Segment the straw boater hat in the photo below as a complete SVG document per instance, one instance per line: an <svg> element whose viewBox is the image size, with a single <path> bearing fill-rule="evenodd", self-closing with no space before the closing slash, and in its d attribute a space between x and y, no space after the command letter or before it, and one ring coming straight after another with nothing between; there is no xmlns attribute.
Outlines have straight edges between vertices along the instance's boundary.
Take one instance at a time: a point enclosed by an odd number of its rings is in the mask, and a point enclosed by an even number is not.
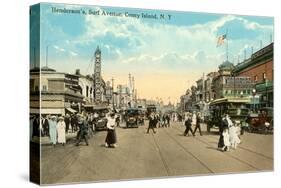
<svg viewBox="0 0 281 188"><path fill-rule="evenodd" d="M61 120L64 120L63 116L61 116L57 119Z"/></svg>

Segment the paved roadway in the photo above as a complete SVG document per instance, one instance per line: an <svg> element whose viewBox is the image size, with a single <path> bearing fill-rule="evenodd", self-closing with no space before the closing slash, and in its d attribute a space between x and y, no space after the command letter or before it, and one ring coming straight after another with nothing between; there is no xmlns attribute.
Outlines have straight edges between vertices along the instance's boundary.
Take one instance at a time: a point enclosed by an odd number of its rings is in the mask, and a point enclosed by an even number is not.
<svg viewBox="0 0 281 188"><path fill-rule="evenodd" d="M185 127L179 123L172 123L171 128L161 128L156 129L157 133L153 135L152 131L148 134L145 133L147 126L147 121L146 125L138 128L122 129L124 128L117 128L118 148L105 148L104 143L106 131L97 132L89 142L89 146L83 145L76 147L71 139L66 146L59 146L53 147L48 145L44 145L41 152L42 160L41 164L42 184L107 180L132 179L156 177L179 176L202 175L208 174L231 173L244 172L269 171L273 170L273 135L252 134L248 133L242 136L242 142L237 149L229 152L221 152L217 150L218 134L208 134L204 131L203 137L198 134L194 137L184 137L183 134Z"/></svg>

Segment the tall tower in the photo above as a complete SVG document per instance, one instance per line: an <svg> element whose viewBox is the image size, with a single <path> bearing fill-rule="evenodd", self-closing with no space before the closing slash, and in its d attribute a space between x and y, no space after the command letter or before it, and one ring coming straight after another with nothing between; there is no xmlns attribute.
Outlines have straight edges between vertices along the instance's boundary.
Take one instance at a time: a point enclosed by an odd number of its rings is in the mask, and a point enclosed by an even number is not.
<svg viewBox="0 0 281 188"><path fill-rule="evenodd" d="M94 93L95 95L95 102L98 103L102 102L102 87L101 70L101 52L99 48L99 46L97 46L97 48L95 52L95 58L94 75L94 83L95 91L94 89L95 93Z"/></svg>

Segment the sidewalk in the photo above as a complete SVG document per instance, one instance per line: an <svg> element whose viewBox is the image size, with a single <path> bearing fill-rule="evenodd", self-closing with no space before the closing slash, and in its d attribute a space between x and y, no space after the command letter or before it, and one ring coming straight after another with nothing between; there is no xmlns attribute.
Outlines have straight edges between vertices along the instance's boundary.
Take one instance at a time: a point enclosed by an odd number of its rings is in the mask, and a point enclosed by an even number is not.
<svg viewBox="0 0 281 188"><path fill-rule="evenodd" d="M39 137L33 137L32 142L39 143L42 145L46 145L51 144L50 138L47 136L43 136L42 138L41 136L41 140ZM73 132L75 133L67 133L66 136L66 141L67 141L76 137L77 136L77 132Z"/></svg>

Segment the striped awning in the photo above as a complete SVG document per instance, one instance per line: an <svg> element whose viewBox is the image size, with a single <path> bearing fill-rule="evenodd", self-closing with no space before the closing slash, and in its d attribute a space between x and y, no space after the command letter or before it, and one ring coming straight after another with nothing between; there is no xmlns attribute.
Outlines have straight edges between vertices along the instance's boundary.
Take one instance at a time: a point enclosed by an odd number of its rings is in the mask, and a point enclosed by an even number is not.
<svg viewBox="0 0 281 188"><path fill-rule="evenodd" d="M74 113L78 112L77 111L71 108L66 108L69 112Z"/></svg>

